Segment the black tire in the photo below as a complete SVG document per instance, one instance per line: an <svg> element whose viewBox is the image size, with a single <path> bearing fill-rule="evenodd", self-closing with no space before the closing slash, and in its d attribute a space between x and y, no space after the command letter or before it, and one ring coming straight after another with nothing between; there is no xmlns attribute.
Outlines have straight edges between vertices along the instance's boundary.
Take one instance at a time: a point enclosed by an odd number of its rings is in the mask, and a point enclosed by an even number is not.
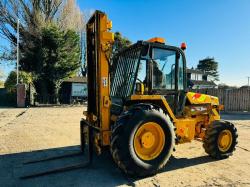
<svg viewBox="0 0 250 187"><path fill-rule="evenodd" d="M229 122L225 121L215 121L207 128L204 140L203 145L204 148L206 153L210 155L212 157L216 159L223 159L227 158L232 155L233 151L234 151L237 144L238 143L237 140L238 137L237 130L233 124ZM232 136L232 142L230 146L227 150L223 151L222 152L219 148L218 139L221 132L225 130L229 130L231 132Z"/></svg>
<svg viewBox="0 0 250 187"><path fill-rule="evenodd" d="M175 134L173 125L169 117L162 112L158 110L154 109L148 105L142 106L136 106L121 114L121 115L116 122L112 131L111 142L111 153L113 158L115 162L121 170L127 174L140 177L149 176L157 173L160 169L164 167L167 162L172 154L174 148L175 140ZM166 140L163 148L159 155L155 158L151 160L143 160L136 154L133 143L134 137L139 127L148 122L154 122L160 125L164 133Z"/></svg>

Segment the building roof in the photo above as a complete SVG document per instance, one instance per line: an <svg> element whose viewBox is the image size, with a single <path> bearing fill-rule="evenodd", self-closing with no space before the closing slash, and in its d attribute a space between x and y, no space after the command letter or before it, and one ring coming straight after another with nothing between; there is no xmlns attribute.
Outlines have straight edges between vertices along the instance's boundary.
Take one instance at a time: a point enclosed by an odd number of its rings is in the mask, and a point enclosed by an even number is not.
<svg viewBox="0 0 250 187"><path fill-rule="evenodd" d="M204 74L204 72L200 70L194 69L189 69L187 68L186 72L189 73L195 73L200 74Z"/></svg>
<svg viewBox="0 0 250 187"><path fill-rule="evenodd" d="M62 82L66 82L79 83L87 83L87 77L83 77L77 76L76 77L72 77L65 80Z"/></svg>
<svg viewBox="0 0 250 187"><path fill-rule="evenodd" d="M241 85L240 89L250 89L250 86L246 85L242 86Z"/></svg>
<svg viewBox="0 0 250 187"><path fill-rule="evenodd" d="M209 81L201 80L203 81L194 80L190 80L190 82L194 85L204 85L213 86L217 86L213 81Z"/></svg>

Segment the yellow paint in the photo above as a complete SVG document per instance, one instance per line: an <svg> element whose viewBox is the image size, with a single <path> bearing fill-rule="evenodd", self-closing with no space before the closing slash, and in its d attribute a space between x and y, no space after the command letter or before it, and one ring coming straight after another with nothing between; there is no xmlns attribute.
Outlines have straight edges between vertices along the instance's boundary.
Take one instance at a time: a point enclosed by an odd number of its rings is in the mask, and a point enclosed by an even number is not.
<svg viewBox="0 0 250 187"><path fill-rule="evenodd" d="M201 100L195 102L198 102L196 103L186 107L185 112L186 115L181 118L176 118L176 117L168 104L167 100L163 96L159 95L132 95L130 99L133 100L137 100L143 103L143 102L158 101L158 103L163 103L164 109L164 110L168 112L169 116L174 124L177 130L176 131L176 135L178 138L180 143L190 142L192 140L196 138L203 138L205 134L204 128L208 127L214 120L219 120L220 116L216 109L211 106L211 103L205 103L201 103ZM191 108L189 107L196 107L195 104L200 104L196 106L199 107L205 107L206 110L202 112L198 111L191 112ZM206 95L203 96L201 95L202 100L207 101L210 99L209 101L211 102L211 98ZM189 98L190 97L195 94L193 93L193 95L189 94ZM217 102L212 102L215 103ZM200 105L203 104L205 105ZM200 125L202 124L203 126Z"/></svg>
<svg viewBox="0 0 250 187"><path fill-rule="evenodd" d="M139 127L134 137L134 138L133 142L135 151L138 157L144 160L150 160L154 159L159 156L163 149L165 144L165 135L163 130L161 126L158 124L154 122L148 122Z"/></svg>
<svg viewBox="0 0 250 187"><path fill-rule="evenodd" d="M107 29L110 30L112 29L112 21L108 20L107 21Z"/></svg>
<svg viewBox="0 0 250 187"><path fill-rule="evenodd" d="M94 16L98 16L99 23L97 23L99 30L96 31L98 34L96 43L97 45L95 50L98 55L98 59L97 64L98 62L97 69L98 71L96 77L99 85L97 91L98 92L96 100L100 100L96 107L98 109L97 114L100 114L100 116L96 116L92 114L88 113L86 119L93 125L100 127L100 136L98 133L98 137L94 143L99 151L98 144L105 145L110 145L110 108L111 104L110 97L110 87L109 68L109 64L107 54L110 50L113 42L114 42L114 33L108 31L112 28L112 22L108 19L106 14L100 12L96 12ZM87 24L88 29L95 29L95 22L91 22Z"/></svg>
<svg viewBox="0 0 250 187"><path fill-rule="evenodd" d="M196 123L197 123L196 119L188 118L180 118L182 119L178 119L175 123L176 129L176 134L180 141L179 143L189 142L194 139L196 130L195 131Z"/></svg>
<svg viewBox="0 0 250 187"><path fill-rule="evenodd" d="M111 131L102 131L102 144L105 145L110 145L110 141Z"/></svg>
<svg viewBox="0 0 250 187"><path fill-rule="evenodd" d="M233 139L231 131L230 131L226 129L226 130L221 131L218 138L218 147L221 152L225 152L228 151L232 144Z"/></svg>
<svg viewBox="0 0 250 187"><path fill-rule="evenodd" d="M140 100L140 102L143 102L143 100L155 101L162 102L165 107L165 109L168 113L174 124L177 129L176 131L176 135L180 138L180 143L182 143L193 140L195 136L195 126L197 122L197 119L195 118L183 118L177 119L171 109L166 100L163 96L159 95L132 95L131 98L131 100Z"/></svg>
<svg viewBox="0 0 250 187"><path fill-rule="evenodd" d="M201 104L210 103L212 105L219 105L219 101L218 97L216 97L204 94L196 93L192 92L188 92L186 95L188 99L191 104Z"/></svg>
<svg viewBox="0 0 250 187"><path fill-rule="evenodd" d="M114 33L107 31L111 29L112 25L111 21L109 21L106 14L101 14L100 17L100 31L99 52L99 62L98 62L100 66L98 74L99 76L99 80L100 88L99 92L101 100L99 104L100 112L100 126L102 133L102 145L109 145L110 143L109 133L110 127L110 102L111 104L110 97L110 89L109 68L109 64L108 60L106 56L106 49L102 50L102 46L108 46L114 42Z"/></svg>
<svg viewBox="0 0 250 187"><path fill-rule="evenodd" d="M145 90L144 85L143 83L136 83L136 94L141 95L143 95Z"/></svg>
<svg viewBox="0 0 250 187"><path fill-rule="evenodd" d="M104 101L103 105L104 107L109 108L111 103L111 102L108 96L104 96L103 103Z"/></svg>
<svg viewBox="0 0 250 187"><path fill-rule="evenodd" d="M216 109L212 109L209 116L209 123L211 123L216 120L220 120L220 116Z"/></svg>

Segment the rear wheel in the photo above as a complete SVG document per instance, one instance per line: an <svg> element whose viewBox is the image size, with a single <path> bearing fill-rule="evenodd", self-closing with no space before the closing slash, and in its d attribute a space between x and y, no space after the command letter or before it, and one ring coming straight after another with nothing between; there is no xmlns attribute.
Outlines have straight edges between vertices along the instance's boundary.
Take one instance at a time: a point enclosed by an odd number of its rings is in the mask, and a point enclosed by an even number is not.
<svg viewBox="0 0 250 187"><path fill-rule="evenodd" d="M238 136L237 131L237 130L232 123L225 121L215 121L207 128L203 146L206 152L207 153L212 157L218 159L223 159L228 157L231 156L238 142L237 141Z"/></svg>
<svg viewBox="0 0 250 187"><path fill-rule="evenodd" d="M157 110L150 108L145 108L141 106L133 108L126 112L121 115L114 126L112 133L111 142L111 153L114 160L122 171L130 175L143 176L153 175L165 165L173 152L175 136L173 125L168 116L161 112Z"/></svg>

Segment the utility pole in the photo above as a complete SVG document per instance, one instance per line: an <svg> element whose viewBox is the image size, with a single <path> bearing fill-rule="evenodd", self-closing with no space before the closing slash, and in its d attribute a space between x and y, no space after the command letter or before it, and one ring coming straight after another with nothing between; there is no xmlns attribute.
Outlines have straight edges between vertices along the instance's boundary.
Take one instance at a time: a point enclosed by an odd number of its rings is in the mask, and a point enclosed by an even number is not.
<svg viewBox="0 0 250 187"><path fill-rule="evenodd" d="M17 19L17 52L16 56L17 54L16 60L17 60L16 64L16 68L17 80L17 86L19 82L19 39L20 35L19 32L19 28L20 22L19 24L20 21L18 17Z"/></svg>
<svg viewBox="0 0 250 187"><path fill-rule="evenodd" d="M250 82L250 76L247 76L248 80L248 86L250 86L249 84Z"/></svg>

